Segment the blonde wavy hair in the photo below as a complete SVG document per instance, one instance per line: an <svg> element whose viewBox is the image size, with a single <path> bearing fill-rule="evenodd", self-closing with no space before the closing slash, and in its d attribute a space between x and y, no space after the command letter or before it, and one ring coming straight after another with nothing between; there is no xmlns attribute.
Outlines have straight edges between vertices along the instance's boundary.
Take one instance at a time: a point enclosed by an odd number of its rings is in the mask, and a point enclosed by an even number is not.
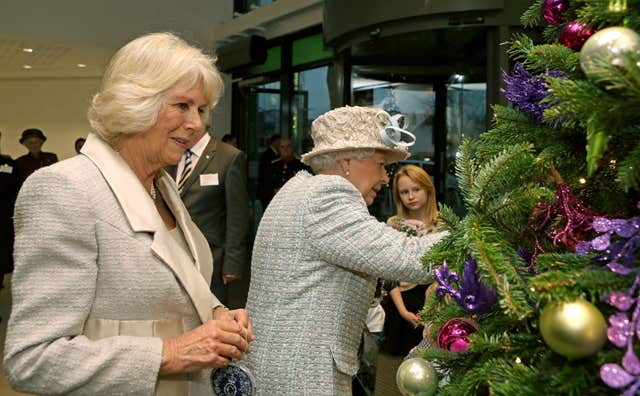
<svg viewBox="0 0 640 396"><path fill-rule="evenodd" d="M402 176L406 176L426 191L426 203L425 218L420 220L424 221L428 228L436 228L439 215L436 202L436 189L427 172L415 165L405 165L395 173L393 181L393 199L395 204L398 217L407 219L409 214L408 209L404 206L400 197L398 185L399 180Z"/></svg>
<svg viewBox="0 0 640 396"><path fill-rule="evenodd" d="M186 89L190 89L200 82L203 83L206 102L203 123L207 123L210 110L216 105L222 93L223 81L215 65L216 57L204 54L200 49L192 46L172 33L164 32L144 35L133 40L116 52L106 69L99 92L95 94L88 112L88 118L94 132L104 141L116 149L122 135L146 130L155 124L158 115L165 104L163 100L167 90L183 83Z"/></svg>

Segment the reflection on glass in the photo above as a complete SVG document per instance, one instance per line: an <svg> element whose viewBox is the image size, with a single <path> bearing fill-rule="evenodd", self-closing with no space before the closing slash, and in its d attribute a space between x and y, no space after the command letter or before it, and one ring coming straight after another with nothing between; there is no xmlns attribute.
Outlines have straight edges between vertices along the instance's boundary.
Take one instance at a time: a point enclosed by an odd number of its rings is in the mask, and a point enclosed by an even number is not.
<svg viewBox="0 0 640 396"><path fill-rule="evenodd" d="M329 85L327 80L328 70L327 66L306 70L301 72L295 73L293 78L294 92L292 107L292 115L291 138L294 148L294 152L297 156L311 150L313 145L310 135L310 128L313 120L324 113L330 110Z"/></svg>
<svg viewBox="0 0 640 396"><path fill-rule="evenodd" d="M234 11L238 13L246 13L266 5L273 3L276 0L234 0Z"/></svg>
<svg viewBox="0 0 640 396"><path fill-rule="evenodd" d="M455 176L455 162L460 144L465 139L477 139L486 128L486 83L464 84L464 76L455 74L450 77L450 82L447 86L447 103L446 114L447 142L446 153L445 190L444 195L446 204L452 208L459 215L464 215L464 206L457 188L457 180Z"/></svg>

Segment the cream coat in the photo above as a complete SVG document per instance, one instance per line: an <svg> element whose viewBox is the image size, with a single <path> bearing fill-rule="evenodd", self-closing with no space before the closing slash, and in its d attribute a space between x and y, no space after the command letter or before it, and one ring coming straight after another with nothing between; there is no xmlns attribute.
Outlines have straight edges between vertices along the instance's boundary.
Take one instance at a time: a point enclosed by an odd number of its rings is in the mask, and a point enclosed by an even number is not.
<svg viewBox="0 0 640 396"><path fill-rule="evenodd" d="M285 395L350 395L351 376L356 374L358 367L357 355L368 309L374 295L377 277L426 283L433 280L432 272L423 268L420 260L426 251L443 237L445 233L434 233L418 238L408 236L378 221L370 215L361 193L342 176L312 175L302 170L284 186L272 200L261 221L254 244L250 289L247 309L252 318L256 339L252 344L252 353L247 355L246 362L257 379L257 393L264 396Z"/></svg>
<svg viewBox="0 0 640 396"><path fill-rule="evenodd" d="M181 249L166 229L148 193L122 158L96 136L90 135L80 155L38 171L27 180L19 194L15 212L16 243L14 253L16 266L12 281L13 304L7 332L4 366L10 383L18 390L38 394L97 395L212 395L207 372L200 372L187 376L157 379L162 352L162 337L171 337L196 327L211 317L212 309L220 304L210 291L208 282L212 272L212 258L207 242L192 221L180 199L174 181L163 171L156 183L185 237L189 251Z"/></svg>

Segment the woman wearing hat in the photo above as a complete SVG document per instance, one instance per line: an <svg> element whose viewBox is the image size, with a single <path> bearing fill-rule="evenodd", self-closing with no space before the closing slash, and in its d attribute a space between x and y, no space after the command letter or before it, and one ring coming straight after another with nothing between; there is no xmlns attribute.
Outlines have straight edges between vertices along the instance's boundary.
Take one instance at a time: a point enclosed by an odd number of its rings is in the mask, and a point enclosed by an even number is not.
<svg viewBox="0 0 640 396"><path fill-rule="evenodd" d="M227 366L231 358L240 358L254 336L246 310L227 310L211 292L212 257L207 241L190 218L173 180L163 169L180 161L189 138L203 129L207 116L221 94L222 80L210 57L170 33L155 33L137 38L120 49L107 67L100 91L94 96L88 115L93 129L79 155L40 170L27 179L19 193L15 213L15 267L13 279L13 304L7 331L4 365L8 380L17 390L35 394L212 396L211 369Z"/></svg>
<svg viewBox="0 0 640 396"><path fill-rule="evenodd" d="M344 107L330 111L316 119L312 124L313 150L302 156L302 161L314 169L316 176L301 171L284 185L271 202L260 223L254 245L251 283L247 307L252 316L256 337L251 354L247 355L247 365L256 378L256 388L259 395L351 395L351 378L358 370L357 353L368 308L373 296L378 277L422 283L429 283L433 278L432 271L424 269L420 259L431 247L445 236L443 232L430 234L422 238L413 238L378 221L370 215L367 208L388 181L385 165L408 157L405 143L399 141L398 134L408 132L401 129L396 118L381 110L361 107Z"/></svg>
<svg viewBox="0 0 640 396"><path fill-rule="evenodd" d="M19 142L28 149L28 153L15 160L15 168L18 186L21 186L28 176L32 174L36 170L54 163L58 162L57 154L53 153L41 151L43 144L47 139L41 130L35 128L31 128L23 131Z"/></svg>

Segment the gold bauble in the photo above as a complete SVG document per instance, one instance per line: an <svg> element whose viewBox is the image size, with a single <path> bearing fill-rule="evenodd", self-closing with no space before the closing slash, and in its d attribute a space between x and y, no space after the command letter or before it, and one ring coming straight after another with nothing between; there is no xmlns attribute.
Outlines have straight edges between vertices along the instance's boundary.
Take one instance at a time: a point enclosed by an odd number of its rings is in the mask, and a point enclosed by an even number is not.
<svg viewBox="0 0 640 396"><path fill-rule="evenodd" d="M551 303L543 309L540 319L540 328L543 339L552 350L561 355L572 359L585 357L594 353L603 346L607 338L607 324L602 314L593 304L581 298L571 302Z"/></svg>

